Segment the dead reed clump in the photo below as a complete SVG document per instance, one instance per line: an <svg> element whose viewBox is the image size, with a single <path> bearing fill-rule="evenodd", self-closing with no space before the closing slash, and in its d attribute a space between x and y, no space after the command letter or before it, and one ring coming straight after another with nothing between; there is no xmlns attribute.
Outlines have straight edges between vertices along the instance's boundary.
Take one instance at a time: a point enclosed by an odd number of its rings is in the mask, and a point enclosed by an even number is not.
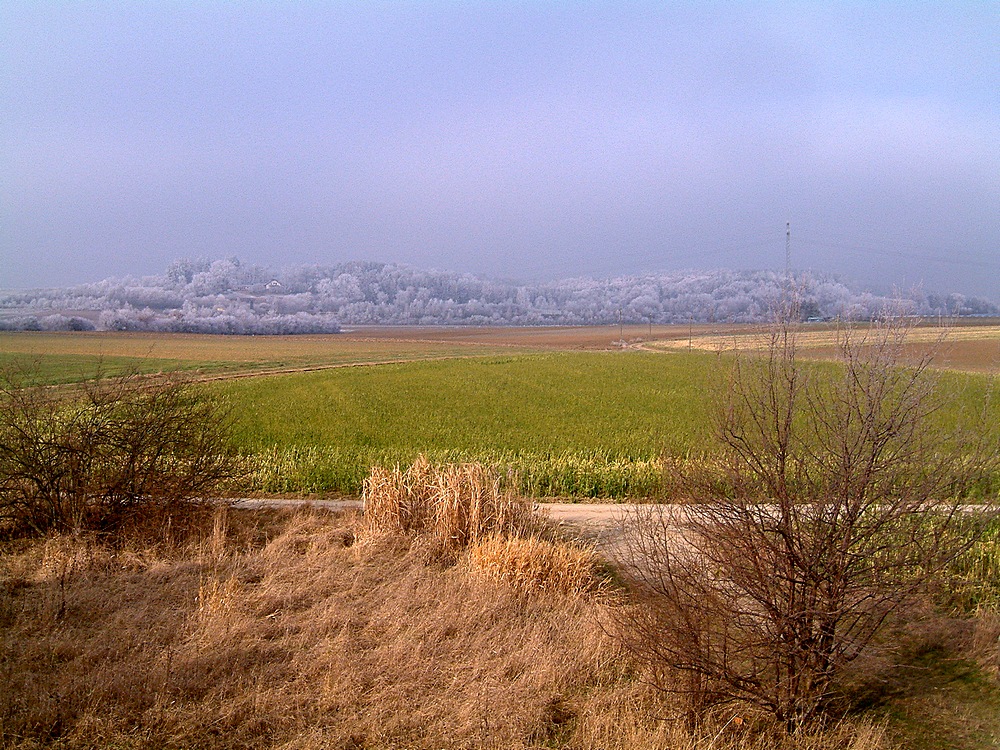
<svg viewBox="0 0 1000 750"><path fill-rule="evenodd" d="M466 547L492 535L519 536L530 532L537 524L533 516L533 503L516 495L504 485L503 478L494 471L479 464L453 464L440 467L433 466L422 455L405 471L397 467L390 470L374 467L365 483L363 496L366 536L373 537L389 533L413 533L430 535L435 553L453 561Z"/></svg>
<svg viewBox="0 0 1000 750"><path fill-rule="evenodd" d="M474 463L447 466L438 470L434 478L434 532L441 550L453 554L492 535L515 537L531 531L533 523L533 503L503 488L502 478L494 471Z"/></svg>
<svg viewBox="0 0 1000 750"><path fill-rule="evenodd" d="M434 492L434 472L428 460L422 455L408 468L402 471L399 466L389 469L373 466L363 488L363 497L367 532L374 534L404 532L422 532L433 526Z"/></svg>
<svg viewBox="0 0 1000 750"><path fill-rule="evenodd" d="M592 549L574 543L549 541L536 536L524 537L508 537L494 535L471 546L466 557L471 574L479 577L503 583L520 592L546 591L575 596L593 593L601 587L600 562Z"/></svg>

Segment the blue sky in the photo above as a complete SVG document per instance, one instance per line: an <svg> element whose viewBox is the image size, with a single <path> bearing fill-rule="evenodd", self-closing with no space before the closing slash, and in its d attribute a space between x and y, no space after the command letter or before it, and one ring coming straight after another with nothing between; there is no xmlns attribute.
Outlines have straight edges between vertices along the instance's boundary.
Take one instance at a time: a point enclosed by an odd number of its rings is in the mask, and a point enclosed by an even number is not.
<svg viewBox="0 0 1000 750"><path fill-rule="evenodd" d="M5 2L0 5L0 288L63 285L115 275L157 273L176 257L226 257L274 265L367 259L527 280L696 268L784 268L785 222L791 221L793 267L840 273L881 290L914 286L1000 297L1000 3L256 2Z"/></svg>

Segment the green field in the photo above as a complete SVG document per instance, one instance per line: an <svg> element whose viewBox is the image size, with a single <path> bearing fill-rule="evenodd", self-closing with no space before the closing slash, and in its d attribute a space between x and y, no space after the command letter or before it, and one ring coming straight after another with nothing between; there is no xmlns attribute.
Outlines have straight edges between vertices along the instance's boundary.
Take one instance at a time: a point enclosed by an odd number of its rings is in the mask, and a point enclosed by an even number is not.
<svg viewBox="0 0 1000 750"><path fill-rule="evenodd" d="M707 386L715 357L701 354L669 356L632 352L628 353L557 353L511 357L395 364L229 381L212 386L240 412L237 436L241 445L256 450L278 444L296 447L324 445L352 445L383 450L510 450L535 452L593 450L630 457L655 455L671 440L670 448L691 448L704 423L702 394Z"/></svg>
<svg viewBox="0 0 1000 750"><path fill-rule="evenodd" d="M54 384L76 381L101 369L111 373L131 368L144 372L180 370L207 381L204 386L230 407L243 468L234 493L358 493L371 465L409 464L421 452L435 462L480 461L516 475L521 491L538 497L655 497L663 491L662 456L710 455L711 388L723 373L728 357L689 343L687 327L675 328L625 330L629 348L616 347L617 327L517 329L364 329L333 336L271 337L70 333L0 334L0 366L15 361L34 367L34 382ZM978 409L988 400L988 376L971 372L942 372L943 392L956 398L936 416L946 433L965 413ZM990 369L996 332L982 327L956 333L954 347L968 339L973 344L961 369ZM717 333L717 340L758 335L746 327ZM702 330L706 342L717 332Z"/></svg>
<svg viewBox="0 0 1000 750"><path fill-rule="evenodd" d="M712 354L686 351L669 355L640 352L561 352L486 359L419 362L257 378L211 384L211 390L233 410L238 447L247 458L242 488L249 491L358 493L370 465L408 464L421 452L435 462L480 461L516 474L522 491L535 496L602 497L655 497L663 491L662 456L706 456L713 452L709 422L713 386L724 373L725 363ZM983 376L943 373L942 391L956 397L934 417L948 433L965 413L983 406L989 385Z"/></svg>
<svg viewBox="0 0 1000 750"><path fill-rule="evenodd" d="M397 364L258 378L213 384L211 389L234 410L238 445L246 453L261 457L249 486L266 491L357 492L370 464L408 463L421 452L436 460L479 460L518 472L524 489L540 495L608 496L618 497L654 494L660 483L659 456L701 451L707 434L705 393L716 357L698 352L668 356L639 352L561 352L510 357Z"/></svg>

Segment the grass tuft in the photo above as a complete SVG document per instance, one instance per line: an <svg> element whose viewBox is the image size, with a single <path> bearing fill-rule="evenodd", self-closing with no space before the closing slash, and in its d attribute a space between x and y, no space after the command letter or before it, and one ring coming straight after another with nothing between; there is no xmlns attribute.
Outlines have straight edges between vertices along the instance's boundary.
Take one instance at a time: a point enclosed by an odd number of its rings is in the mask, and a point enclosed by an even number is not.
<svg viewBox="0 0 1000 750"><path fill-rule="evenodd" d="M469 569L476 576L505 584L520 592L547 591L574 596L593 593L601 588L600 564L593 550L569 542L555 542L537 537L512 538L494 535L479 542L469 548L467 558Z"/></svg>

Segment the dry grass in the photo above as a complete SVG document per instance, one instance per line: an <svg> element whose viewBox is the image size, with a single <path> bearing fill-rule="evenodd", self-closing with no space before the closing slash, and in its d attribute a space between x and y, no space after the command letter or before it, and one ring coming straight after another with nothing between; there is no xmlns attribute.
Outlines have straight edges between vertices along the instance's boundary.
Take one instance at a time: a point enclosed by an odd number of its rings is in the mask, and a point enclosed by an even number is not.
<svg viewBox="0 0 1000 750"><path fill-rule="evenodd" d="M524 590L468 573L471 566L430 564L417 536L383 534L354 544L363 523L357 516L304 511L294 513L230 511L185 541L113 549L88 539L63 536L8 547L0 561L0 746L20 748L146 747L417 748L654 748L707 749L784 747L867 750L885 747L880 729L851 724L819 735L779 741L749 717L741 724L726 715L701 737L658 719L671 712L635 678L635 666L623 659L599 625L606 604L596 597L570 595L542 586Z"/></svg>
<svg viewBox="0 0 1000 750"><path fill-rule="evenodd" d="M514 494L495 471L474 463L434 467L422 455L406 470L374 467L365 483L363 494L366 535L375 537L387 533L427 533L431 538L434 550L446 558L454 559L464 549L492 535L521 536L538 526L533 515L533 502Z"/></svg>
<svg viewBox="0 0 1000 750"><path fill-rule="evenodd" d="M280 534L246 550L222 523L199 544L174 557L132 555L120 561L108 552L97 556L87 541L63 538L29 548L7 560L2 661L6 678L0 690L0 729L4 744L29 746L57 741L74 748L109 744L217 747L388 747L523 746L557 731L574 710L561 704L576 682L599 682L603 673L598 653L607 646L584 600L555 595L526 600L504 589L478 582L457 568L427 567L422 550L395 536L352 546L356 518L302 514L286 517Z"/></svg>
<svg viewBox="0 0 1000 750"><path fill-rule="evenodd" d="M536 591L551 591L576 596L593 593L602 586L600 563L592 549L568 542L555 542L537 537L511 538L496 534L470 547L467 556L468 567L475 576L499 582L524 593Z"/></svg>
<svg viewBox="0 0 1000 750"><path fill-rule="evenodd" d="M971 636L970 651L971 655L984 670L995 678L1000 677L1000 611L993 609L983 609L975 619L973 631Z"/></svg>

